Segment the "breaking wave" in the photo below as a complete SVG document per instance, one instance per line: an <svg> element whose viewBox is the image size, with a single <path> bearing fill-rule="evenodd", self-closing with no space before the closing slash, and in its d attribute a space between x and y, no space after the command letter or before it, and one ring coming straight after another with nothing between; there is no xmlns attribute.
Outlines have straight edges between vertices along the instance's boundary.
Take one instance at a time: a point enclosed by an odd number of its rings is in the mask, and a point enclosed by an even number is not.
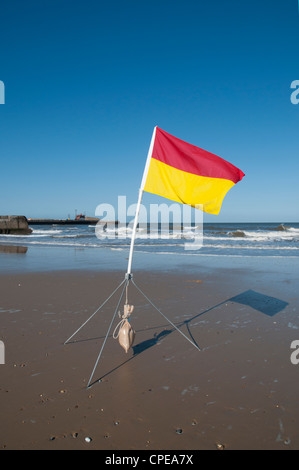
<svg viewBox="0 0 299 470"><path fill-rule="evenodd" d="M191 224L181 229L180 225L174 225L170 230L161 225L149 233L147 226L139 226L136 236L135 246L137 250L155 253L188 254L193 253L184 249L185 243L194 244L194 254L200 254L214 256L299 256L299 223L277 224L264 223L232 224L219 223L211 225L203 224L203 234L200 227L195 227ZM12 245L12 244L47 246L82 248L107 248L117 251L128 250L132 234L132 227L116 227L108 226L104 228L96 226L74 226L49 225L45 226L32 226L33 231L31 235L0 235L0 244ZM196 244L202 237L202 248L196 250Z"/></svg>

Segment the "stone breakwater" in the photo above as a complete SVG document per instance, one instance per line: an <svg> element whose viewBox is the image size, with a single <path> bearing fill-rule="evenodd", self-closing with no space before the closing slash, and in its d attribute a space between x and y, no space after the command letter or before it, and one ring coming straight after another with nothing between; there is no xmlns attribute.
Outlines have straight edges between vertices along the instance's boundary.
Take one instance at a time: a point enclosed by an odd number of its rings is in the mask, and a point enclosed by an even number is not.
<svg viewBox="0 0 299 470"><path fill-rule="evenodd" d="M0 234L24 235L30 234L32 233L32 229L28 227L28 221L26 217L24 216L6 215L4 216L0 216Z"/></svg>
<svg viewBox="0 0 299 470"><path fill-rule="evenodd" d="M32 225L85 225L96 225L99 221L101 219L90 217L84 217L86 218L78 219L28 219L29 224Z"/></svg>

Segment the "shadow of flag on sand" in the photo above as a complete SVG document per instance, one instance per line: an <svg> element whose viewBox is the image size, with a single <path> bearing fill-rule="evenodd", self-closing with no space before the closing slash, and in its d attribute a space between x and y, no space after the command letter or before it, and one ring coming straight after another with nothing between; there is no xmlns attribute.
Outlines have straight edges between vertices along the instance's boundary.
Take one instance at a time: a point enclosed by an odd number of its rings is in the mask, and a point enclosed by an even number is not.
<svg viewBox="0 0 299 470"><path fill-rule="evenodd" d="M260 312L264 314L269 316L273 316L278 313L282 311L288 304L288 303L277 298L262 294L252 290L249 290L229 299L230 301L239 303L245 305L247 305Z"/></svg>

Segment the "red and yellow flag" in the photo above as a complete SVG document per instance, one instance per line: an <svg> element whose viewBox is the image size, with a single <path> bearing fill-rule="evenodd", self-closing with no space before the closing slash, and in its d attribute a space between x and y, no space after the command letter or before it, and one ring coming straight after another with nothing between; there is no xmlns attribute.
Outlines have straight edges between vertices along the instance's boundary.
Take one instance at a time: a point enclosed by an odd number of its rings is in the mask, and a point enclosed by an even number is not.
<svg viewBox="0 0 299 470"><path fill-rule="evenodd" d="M193 145L185 142L156 127L152 143L152 151L150 157L147 175L143 189L148 192L156 194L175 201L193 206L199 205L203 211L214 214L218 214L224 197L231 187L243 178L244 174L241 170L218 156Z"/></svg>

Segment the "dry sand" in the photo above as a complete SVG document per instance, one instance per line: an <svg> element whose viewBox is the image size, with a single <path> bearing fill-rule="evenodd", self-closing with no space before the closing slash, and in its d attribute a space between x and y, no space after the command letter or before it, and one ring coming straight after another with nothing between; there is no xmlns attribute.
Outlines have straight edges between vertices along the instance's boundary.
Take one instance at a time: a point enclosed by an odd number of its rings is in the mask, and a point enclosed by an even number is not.
<svg viewBox="0 0 299 470"><path fill-rule="evenodd" d="M115 308L117 295L80 331L71 344L63 345L64 341L85 321L123 279L123 273L63 272L0 275L1 340L5 343L5 364L0 366L1 420L0 449L62 449L147 450L254 449L299 449L298 423L299 417L298 388L298 367L290 363L290 342L299 338L298 299L287 279L267 283L264 279L225 270L217 273L136 273L134 279L166 316L202 348L201 353L187 341L130 285L129 301L136 305L131 321L136 333L134 347L126 354L115 339L109 338L94 377L103 380L85 389Z"/></svg>

